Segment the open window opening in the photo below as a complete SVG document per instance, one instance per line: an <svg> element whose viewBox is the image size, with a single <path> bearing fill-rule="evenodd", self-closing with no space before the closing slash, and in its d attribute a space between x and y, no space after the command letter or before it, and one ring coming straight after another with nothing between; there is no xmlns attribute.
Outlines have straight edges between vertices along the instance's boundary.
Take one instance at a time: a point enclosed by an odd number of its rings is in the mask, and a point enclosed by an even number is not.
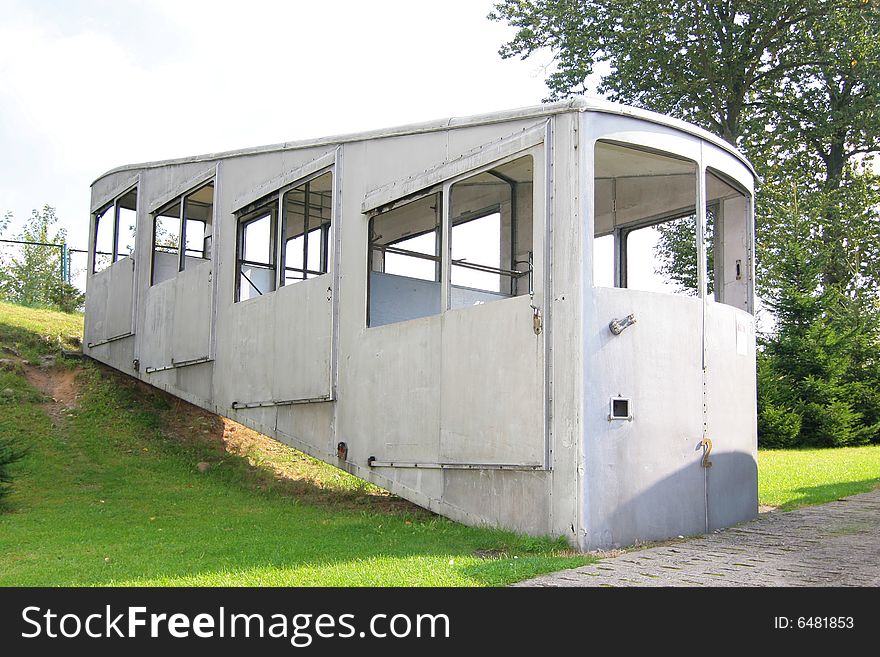
<svg viewBox="0 0 880 657"><path fill-rule="evenodd" d="M173 278L177 274L179 265L179 247L181 212L181 200L177 198L154 214L153 227L152 270L151 284L154 285Z"/></svg>
<svg viewBox="0 0 880 657"><path fill-rule="evenodd" d="M275 235L277 216L277 200L263 204L239 217L237 236L236 292L235 301L239 302L258 297L275 290Z"/></svg>
<svg viewBox="0 0 880 657"><path fill-rule="evenodd" d="M154 285L175 277L177 273L210 260L212 249L214 192L215 188L214 182L210 181L172 200L153 214L153 234L151 284Z"/></svg>
<svg viewBox="0 0 880 657"><path fill-rule="evenodd" d="M532 232L533 222L533 157L525 156L457 182L450 189L451 308L459 308L533 292L532 266L533 258Z"/></svg>
<svg viewBox="0 0 880 657"><path fill-rule="evenodd" d="M213 232L214 198L214 180L170 201L153 214L153 266L151 272L150 284L154 285L175 277L177 273L211 259L211 245Z"/></svg>
<svg viewBox="0 0 880 657"><path fill-rule="evenodd" d="M315 178L290 189L283 195L281 269L280 285L287 285L318 276L328 272L332 240L332 172L327 172Z"/></svg>
<svg viewBox="0 0 880 657"><path fill-rule="evenodd" d="M133 255L135 248L135 244L137 217L137 191L135 187L119 198L117 202L117 235L114 262Z"/></svg>
<svg viewBox="0 0 880 657"><path fill-rule="evenodd" d="M707 251L707 294L711 299L752 312L752 281L751 204L749 195L735 183L721 173L708 169L706 173L707 219L706 243Z"/></svg>
<svg viewBox="0 0 880 657"><path fill-rule="evenodd" d="M115 219L115 204L111 204L96 214L95 245L94 263L93 272L97 273L108 267L113 262Z"/></svg>
<svg viewBox="0 0 880 657"><path fill-rule="evenodd" d="M132 257L135 249L135 240L137 224L137 188L133 187L95 213L94 258L92 272L96 273L105 269L113 263L127 257Z"/></svg>
<svg viewBox="0 0 880 657"><path fill-rule="evenodd" d="M182 243L184 247L180 265L181 271L211 259L213 229L212 222L214 198L214 185L213 181L188 194L184 198L183 214L184 212Z"/></svg>
<svg viewBox="0 0 880 657"><path fill-rule="evenodd" d="M368 326L378 326L441 313L448 306L442 296L442 283L448 280L449 308L462 308L534 292L533 202L534 158L527 154L449 184L449 244L446 250L442 248L443 222L442 191L437 188L427 190L417 198L404 199L379 209L370 221L368 256Z"/></svg>
<svg viewBox="0 0 880 657"><path fill-rule="evenodd" d="M595 177L593 278L595 285L611 285L649 291L691 295L699 294L699 262L697 221L696 217L697 167L693 161L613 143L600 141L595 146Z"/></svg>
<svg viewBox="0 0 880 657"><path fill-rule="evenodd" d="M441 195L439 191L379 213L370 221L368 298L368 326L378 326L423 317L441 312L441 266L440 249L442 212Z"/></svg>
<svg viewBox="0 0 880 657"><path fill-rule="evenodd" d="M697 280L698 263L696 215L692 212L684 215L674 216L649 225L622 229L621 270L620 280L624 288L697 296L699 291Z"/></svg>

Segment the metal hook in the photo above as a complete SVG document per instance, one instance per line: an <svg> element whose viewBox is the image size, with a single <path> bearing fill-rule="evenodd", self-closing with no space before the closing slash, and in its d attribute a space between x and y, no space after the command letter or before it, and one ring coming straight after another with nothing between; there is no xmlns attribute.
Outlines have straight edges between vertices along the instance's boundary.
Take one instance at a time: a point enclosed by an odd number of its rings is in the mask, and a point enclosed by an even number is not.
<svg viewBox="0 0 880 657"><path fill-rule="evenodd" d="M634 314L630 314L622 319L614 319L609 324L610 331L615 335L619 335L622 331L636 322Z"/></svg>

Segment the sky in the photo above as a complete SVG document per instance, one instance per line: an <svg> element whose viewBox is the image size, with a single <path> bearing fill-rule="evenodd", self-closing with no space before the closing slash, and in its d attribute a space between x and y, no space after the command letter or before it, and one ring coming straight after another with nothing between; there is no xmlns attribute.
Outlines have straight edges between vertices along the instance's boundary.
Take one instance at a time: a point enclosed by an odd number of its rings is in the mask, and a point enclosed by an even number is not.
<svg viewBox="0 0 880 657"><path fill-rule="evenodd" d="M513 27L487 20L492 0L449 0L445 2L324 0L320 2L252 0L241 2L190 0L81 0L77 2L0 0L0 215L11 211L16 219L2 237L10 237L35 208L54 206L73 248L86 248L91 181L119 165L330 135L538 104L548 93L544 80L553 62L549 53L540 53L525 61L500 59L498 48L513 35Z"/></svg>
<svg viewBox="0 0 880 657"><path fill-rule="evenodd" d="M408 0L239 1L215 0L0 0L0 217L10 211L15 219L0 237L13 238L34 209L53 205L73 249L87 249L91 183L105 171L122 165L332 135L539 104L549 93L544 81L553 68L551 52L540 51L526 60L500 58L498 48L515 34L512 26L487 20L493 0L448 0L441 4ZM73 254L74 283L84 288L85 254ZM610 255L597 251L597 272L611 271ZM661 280L648 288L671 292ZM652 261L635 264L653 274Z"/></svg>

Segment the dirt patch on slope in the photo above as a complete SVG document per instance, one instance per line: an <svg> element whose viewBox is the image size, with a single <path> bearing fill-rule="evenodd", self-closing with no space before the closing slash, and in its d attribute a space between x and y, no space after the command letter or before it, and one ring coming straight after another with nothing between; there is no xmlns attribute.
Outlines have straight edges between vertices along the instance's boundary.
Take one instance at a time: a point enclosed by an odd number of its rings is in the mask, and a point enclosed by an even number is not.
<svg viewBox="0 0 880 657"><path fill-rule="evenodd" d="M76 378L76 370L57 367L35 367L24 363L24 374L28 383L45 395L48 399L42 405L51 418L56 426L68 412L76 406L79 393Z"/></svg>

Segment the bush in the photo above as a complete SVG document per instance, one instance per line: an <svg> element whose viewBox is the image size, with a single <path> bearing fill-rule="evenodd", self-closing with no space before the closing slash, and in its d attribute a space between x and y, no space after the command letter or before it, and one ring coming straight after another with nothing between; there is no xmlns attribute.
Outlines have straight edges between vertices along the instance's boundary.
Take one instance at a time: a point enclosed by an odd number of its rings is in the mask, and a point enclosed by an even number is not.
<svg viewBox="0 0 880 657"><path fill-rule="evenodd" d="M66 230L54 228L58 221L53 207L47 205L40 211L34 210L23 230L13 237L26 243L15 256L0 262L0 299L20 305L38 308L57 308L67 313L81 309L85 296L74 286L62 279L62 243L66 242ZM6 228L13 216L8 212L0 222L0 233Z"/></svg>
<svg viewBox="0 0 880 657"><path fill-rule="evenodd" d="M880 303L875 290L843 290L823 284L816 264L793 247L789 251L791 278L768 303L776 315L777 324L773 333L762 337L758 356L758 418L759 444L764 447L834 447L860 445L880 441Z"/></svg>
<svg viewBox="0 0 880 657"><path fill-rule="evenodd" d="M796 446L800 435L801 427L801 416L795 412L770 402L759 403L758 414L758 431L760 446L766 448L787 448Z"/></svg>
<svg viewBox="0 0 880 657"><path fill-rule="evenodd" d="M84 305L85 295L78 288L67 282L58 281L48 290L48 299L51 306L60 310L63 312L72 313L82 309Z"/></svg>

